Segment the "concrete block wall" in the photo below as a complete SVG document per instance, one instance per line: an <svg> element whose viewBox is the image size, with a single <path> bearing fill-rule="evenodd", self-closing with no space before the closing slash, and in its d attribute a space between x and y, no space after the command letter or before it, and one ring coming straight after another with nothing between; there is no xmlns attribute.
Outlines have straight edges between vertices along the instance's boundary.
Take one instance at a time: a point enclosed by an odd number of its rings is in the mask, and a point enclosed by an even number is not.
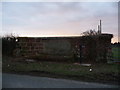
<svg viewBox="0 0 120 90"><path fill-rule="evenodd" d="M87 37L89 36L77 37L39 37L41 38L33 37L19 37L18 40L18 47L20 51L19 55L26 57L39 57L41 59L49 59L47 60L54 59L73 59L74 57L74 52L75 50L79 50L80 48L79 46L81 45L85 47L83 48L82 49L82 53L85 62L90 61L95 62L100 56L103 52L107 53L107 48L110 47L111 40L112 36L111 34L100 34L102 35L93 36Z"/></svg>
<svg viewBox="0 0 120 90"><path fill-rule="evenodd" d="M21 51L20 54L24 56L28 56L32 55L33 56L43 52L43 43L41 39L33 38L28 38L23 37L19 38L19 43L18 41L20 50Z"/></svg>
<svg viewBox="0 0 120 90"><path fill-rule="evenodd" d="M20 50L19 56L20 55L26 57L35 57L50 59L58 58L59 59L70 58L74 57L72 55L72 47L71 42L69 38L61 38L57 37L59 38L54 37L48 38L40 38L24 37L19 37L18 40L18 47Z"/></svg>

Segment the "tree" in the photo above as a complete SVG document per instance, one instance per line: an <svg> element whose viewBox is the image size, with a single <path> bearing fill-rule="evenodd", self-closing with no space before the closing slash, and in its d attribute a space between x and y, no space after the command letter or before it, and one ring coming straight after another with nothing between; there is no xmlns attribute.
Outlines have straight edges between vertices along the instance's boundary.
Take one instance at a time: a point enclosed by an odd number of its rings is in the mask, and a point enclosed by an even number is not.
<svg viewBox="0 0 120 90"><path fill-rule="evenodd" d="M13 54L14 49L16 48L17 42L17 37L14 36L16 35L11 34L10 35L6 35L2 37L2 51L3 55L12 56Z"/></svg>
<svg viewBox="0 0 120 90"><path fill-rule="evenodd" d="M91 29L91 30L83 32L82 35L84 36L89 36L96 35L100 34L96 31Z"/></svg>

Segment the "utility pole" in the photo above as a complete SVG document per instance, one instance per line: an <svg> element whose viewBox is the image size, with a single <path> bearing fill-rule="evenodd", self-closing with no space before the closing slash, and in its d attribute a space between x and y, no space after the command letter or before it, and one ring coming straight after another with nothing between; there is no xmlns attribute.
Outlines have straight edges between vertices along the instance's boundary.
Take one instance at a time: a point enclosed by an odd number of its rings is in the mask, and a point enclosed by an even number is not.
<svg viewBox="0 0 120 90"><path fill-rule="evenodd" d="M102 26L101 21L100 19L100 35L102 31Z"/></svg>
<svg viewBox="0 0 120 90"><path fill-rule="evenodd" d="M98 34L100 34L100 26L98 24Z"/></svg>
<svg viewBox="0 0 120 90"><path fill-rule="evenodd" d="M101 19L98 26L98 34L101 34L102 30L102 28Z"/></svg>

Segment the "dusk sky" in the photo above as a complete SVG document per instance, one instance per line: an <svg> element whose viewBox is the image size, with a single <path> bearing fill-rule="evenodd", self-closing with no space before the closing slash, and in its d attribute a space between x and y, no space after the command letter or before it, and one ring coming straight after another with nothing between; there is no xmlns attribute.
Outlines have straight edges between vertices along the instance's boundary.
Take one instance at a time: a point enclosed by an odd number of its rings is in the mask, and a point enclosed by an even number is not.
<svg viewBox="0 0 120 90"><path fill-rule="evenodd" d="M116 2L2 2L2 33L3 35L7 34L12 33L16 34L20 36L25 36L29 37L30 36L34 37L38 37L61 36L79 36L81 33L91 29L95 29L97 32L97 26L99 23L100 18L102 21L102 33L109 33L114 35L114 37L112 40L112 42L116 42L118 38L118 3Z"/></svg>

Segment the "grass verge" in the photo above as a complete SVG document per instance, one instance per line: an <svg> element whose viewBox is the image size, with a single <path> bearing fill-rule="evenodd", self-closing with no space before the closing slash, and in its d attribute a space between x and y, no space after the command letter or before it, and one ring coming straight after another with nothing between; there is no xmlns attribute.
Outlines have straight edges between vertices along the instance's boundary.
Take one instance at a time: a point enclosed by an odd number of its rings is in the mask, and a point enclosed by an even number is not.
<svg viewBox="0 0 120 90"><path fill-rule="evenodd" d="M71 79L85 81L96 82L105 83L114 84L118 84L119 72L120 67L119 66L118 64L92 64L92 66L90 67L86 66L76 65L73 63L52 62L48 62L42 61L43 62L38 61L32 62L26 62L22 59L18 58L13 58L15 59L8 57L10 58L6 57L8 58L3 58L3 69L2 67L3 72L9 73L24 74L39 76L44 76L48 77L61 78ZM90 68L92 68L92 71L89 71Z"/></svg>

